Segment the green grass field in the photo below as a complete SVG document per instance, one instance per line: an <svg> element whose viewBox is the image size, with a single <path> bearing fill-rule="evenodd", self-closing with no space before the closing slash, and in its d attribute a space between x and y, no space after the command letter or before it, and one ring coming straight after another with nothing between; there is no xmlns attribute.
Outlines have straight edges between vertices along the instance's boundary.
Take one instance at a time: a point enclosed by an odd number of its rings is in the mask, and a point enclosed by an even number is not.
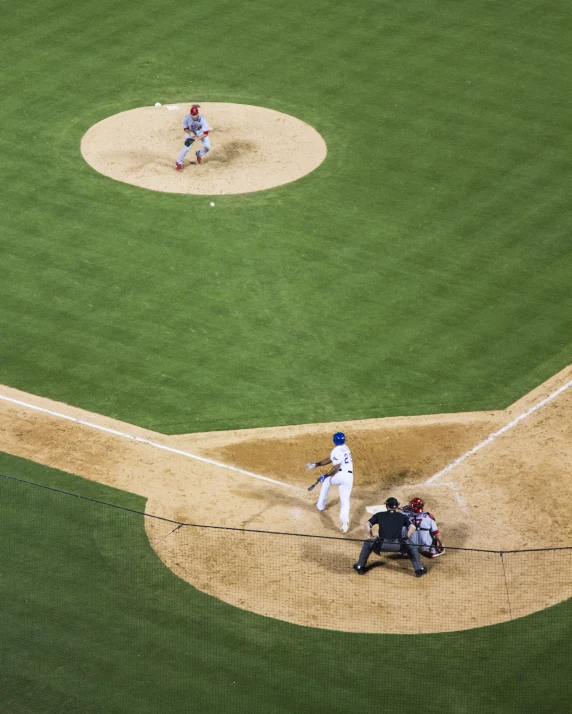
<svg viewBox="0 0 572 714"><path fill-rule="evenodd" d="M505 406L572 361L572 295L569 289L572 174L569 7L566 2L494 3L490 1L405 3L250 2L246 5L215 1L186 7L174 2L48 2L2 3L4 72L0 166L3 259L0 265L3 381L9 385L169 433ZM219 198L214 211L206 198L154 193L113 181L94 172L79 155L80 138L94 122L129 108L184 98L257 104L290 113L318 128L328 145L329 156L319 170L292 184L262 193Z"/></svg>
<svg viewBox="0 0 572 714"><path fill-rule="evenodd" d="M567 691L561 677L572 665L572 600L508 624L443 635L381 636L340 633L292 625L242 611L201 593L179 579L161 563L147 542L141 516L0 477L0 529L4 550L0 590L3 607L3 626L0 641L2 710L14 714L111 714L242 713L312 714L324 711L340 714L381 709L389 714L398 714L413 699L429 714L490 712L543 714L563 711ZM131 509L144 509L144 499L5 455L0 457L0 472Z"/></svg>
<svg viewBox="0 0 572 714"><path fill-rule="evenodd" d="M1 0L0 146L0 366L4 384L167 433L505 407L572 361L571 227L571 6L563 0L495 3L490 0L405 2L236 2L221 0L193 4L70 0L12 3ZM2 631L1 710L7 714L221 714L315 714L348 714L378 707L391 714L415 704L428 714L559 713L570 710L565 674L572 662L571 601L508 624L448 635L402 636L351 635L297 627L241 611L201 594L166 570L149 546L139 516L0 478ZM328 157L319 169L295 183L265 192L218 198L213 210L207 197L160 194L117 183L92 171L78 151L82 134L97 121L132 107L185 100L251 103L291 114L315 126L328 144ZM141 510L142 499L3 455L0 472Z"/></svg>

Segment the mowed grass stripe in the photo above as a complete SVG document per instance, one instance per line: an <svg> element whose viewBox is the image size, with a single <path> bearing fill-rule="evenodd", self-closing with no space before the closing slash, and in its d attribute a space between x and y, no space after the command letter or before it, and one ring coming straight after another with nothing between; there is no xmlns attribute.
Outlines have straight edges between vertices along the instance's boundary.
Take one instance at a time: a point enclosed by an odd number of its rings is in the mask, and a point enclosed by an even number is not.
<svg viewBox="0 0 572 714"><path fill-rule="evenodd" d="M16 387L159 430L173 432L496 407L510 403L570 361L567 279L570 173L565 157L570 141L564 117L569 115L567 9L563 3L494 6L486 2L417 4L329 3L252 3L245 7L218 1L203 9L216 23L170 3L114 4L33 3L35 21L26 23L30 6L8 8L7 23L22 30L7 39L11 71L4 79L11 99L1 109L4 122L2 164L5 188L0 194L6 260L0 267L7 298L2 312L4 381ZM314 124L328 142L328 159L316 172L287 187L242 197L221 197L213 211L203 199L143 191L99 176L80 158L79 141L88 126L110 114L144 104L186 98L259 104L286 111ZM201 23L201 49L195 57L182 28ZM40 107L43 125L37 139L32 127Z"/></svg>

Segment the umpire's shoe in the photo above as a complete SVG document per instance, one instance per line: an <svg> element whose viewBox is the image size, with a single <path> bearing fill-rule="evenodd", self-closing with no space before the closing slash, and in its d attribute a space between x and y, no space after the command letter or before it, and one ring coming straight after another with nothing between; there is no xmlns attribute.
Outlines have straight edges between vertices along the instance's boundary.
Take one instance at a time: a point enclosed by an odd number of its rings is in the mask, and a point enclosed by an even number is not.
<svg viewBox="0 0 572 714"><path fill-rule="evenodd" d="M367 569L363 566L360 566L359 563L355 563L353 566L354 570L360 575L361 575L365 574L366 570Z"/></svg>
<svg viewBox="0 0 572 714"><path fill-rule="evenodd" d="M428 569L424 567L420 569L415 571L415 574L417 578L419 578L426 574L428 571L426 570Z"/></svg>

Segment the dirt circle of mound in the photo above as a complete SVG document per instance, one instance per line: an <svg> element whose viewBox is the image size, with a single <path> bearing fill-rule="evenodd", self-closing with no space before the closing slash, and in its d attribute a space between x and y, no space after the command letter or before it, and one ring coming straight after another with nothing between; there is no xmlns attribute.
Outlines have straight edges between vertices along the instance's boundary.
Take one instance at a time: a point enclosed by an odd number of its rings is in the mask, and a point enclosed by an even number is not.
<svg viewBox="0 0 572 714"><path fill-rule="evenodd" d="M195 159L195 148L201 148L197 141L186 156L183 172L175 172L175 161L186 137L182 129L182 119L189 112L190 102L182 102L158 107L141 107L110 116L91 127L81 140L81 152L85 160L99 173L119 181L156 191L202 195L236 194L264 190L297 180L317 168L326 159L327 149L325 141L314 128L294 117L277 111L256 106L222 103L201 103L200 110L211 126L211 149L199 167Z"/></svg>

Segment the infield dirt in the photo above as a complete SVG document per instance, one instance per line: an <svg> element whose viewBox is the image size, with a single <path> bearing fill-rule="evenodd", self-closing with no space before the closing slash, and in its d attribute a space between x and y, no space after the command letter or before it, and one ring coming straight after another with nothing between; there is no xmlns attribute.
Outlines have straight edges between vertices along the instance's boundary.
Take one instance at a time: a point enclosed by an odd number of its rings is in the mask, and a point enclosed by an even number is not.
<svg viewBox="0 0 572 714"><path fill-rule="evenodd" d="M498 550L567 546L572 542L570 463L572 459L572 389L566 389L430 485L426 480L565 385L572 377L569 367L507 409L501 411L382 419L249 430L166 436L1 386L0 394L0 447L3 451L147 497L147 513L186 523L338 537L334 540L185 528L151 518L144 519L149 539L166 566L194 586L237 607L299 624L346 631L415 633L465 629L499 622L547 607L572 595L571 551L501 558L495 553L474 554L451 550L451 546ZM428 564L430 573L420 580L414 578L408 562L385 558L364 577L358 577L351 567L359 552L366 506L382 502L391 494L403 502L420 495L435 514L449 552ZM333 488L329 506L323 514L315 509L316 492L306 491L317 473L304 470L304 463L328 456L333 431L345 430L354 458L355 474L350 531L344 537L339 530L337 489ZM269 483L221 466L204 462L35 410L35 406L278 480L294 488ZM29 404L25 407L5 400L9 398Z"/></svg>

